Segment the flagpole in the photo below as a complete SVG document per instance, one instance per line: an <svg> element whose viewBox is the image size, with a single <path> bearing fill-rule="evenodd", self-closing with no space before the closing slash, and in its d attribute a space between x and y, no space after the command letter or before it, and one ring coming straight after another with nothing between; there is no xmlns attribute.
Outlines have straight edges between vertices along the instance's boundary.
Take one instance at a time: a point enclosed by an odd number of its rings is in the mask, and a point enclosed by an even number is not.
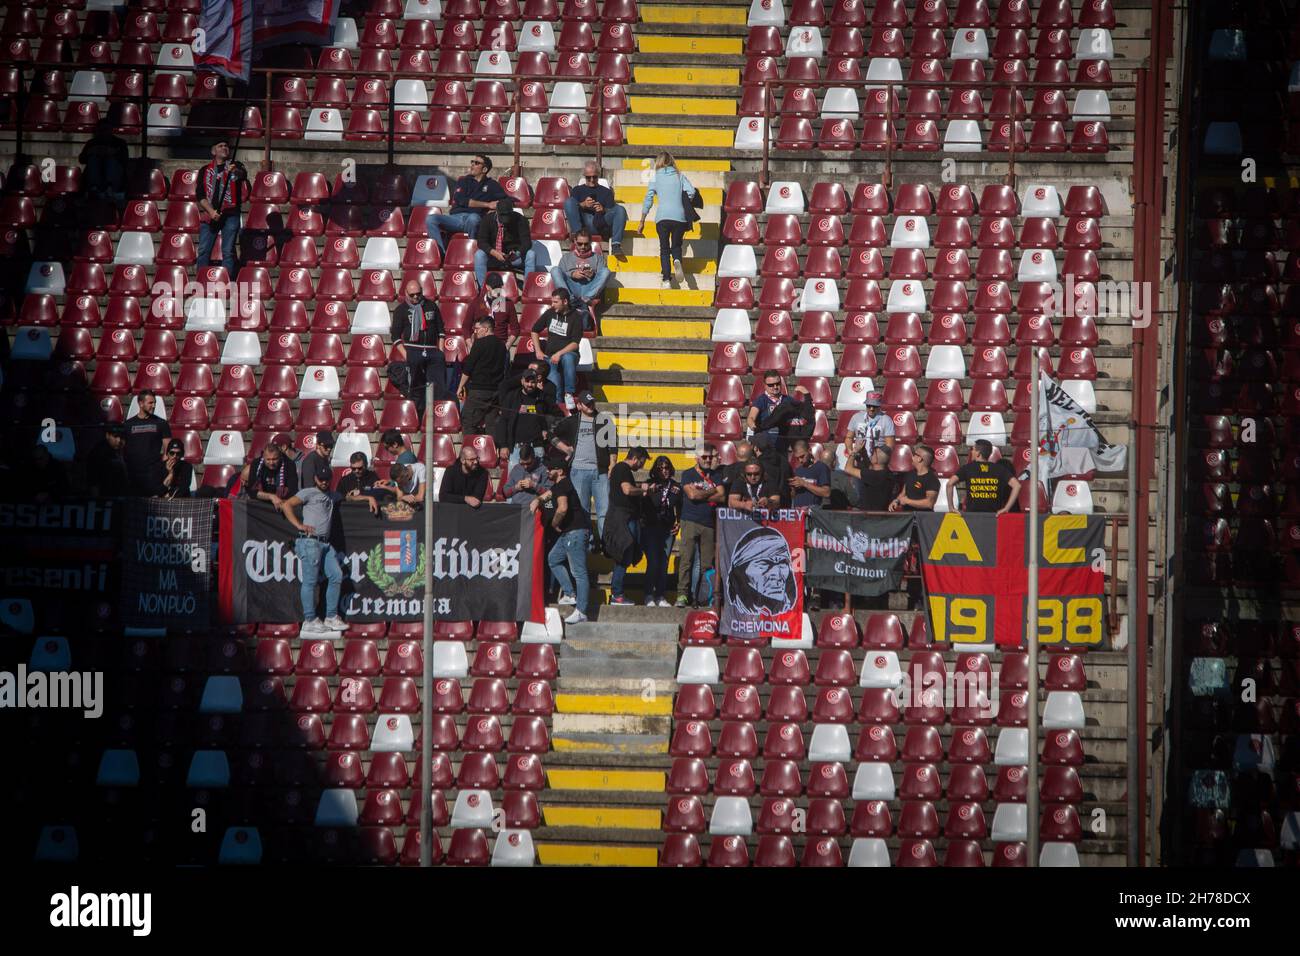
<svg viewBox="0 0 1300 956"><path fill-rule="evenodd" d="M1039 394L1041 350L1035 349L1031 367L1030 390L1030 479L1032 483L1028 524L1029 561L1028 566L1028 600L1026 626L1026 637L1028 664L1028 688L1027 727L1028 745L1027 831L1028 867L1038 867L1039 856L1038 683L1038 627L1039 605L1038 589L1039 547L1039 412L1040 398Z"/></svg>
<svg viewBox="0 0 1300 956"><path fill-rule="evenodd" d="M423 667L422 681L421 802L420 825L420 867L432 866L432 839L431 816L432 782L432 693L433 567L426 555L425 562L422 643ZM433 481L429 471L427 458L433 443L433 420L434 384L429 380L425 386L424 448L426 452L426 465L424 503L424 548L428 548L433 539Z"/></svg>
<svg viewBox="0 0 1300 956"><path fill-rule="evenodd" d="M1146 700L1139 696L1139 669L1145 662L1139 658L1137 643L1133 638L1136 628L1132 615L1138 584L1138 560L1146 560L1136 552L1137 537L1133 523L1138 489L1136 460L1137 438L1136 425L1131 422L1129 432L1127 519L1128 536L1126 605L1129 610L1128 619L1126 656L1127 674L1126 728L1127 732L1126 759L1126 813L1126 864L1131 867L1145 866L1145 848L1139 845L1139 834L1142 809L1139 799L1142 783L1139 770L1144 743L1137 738L1142 712L1138 709L1146 706Z"/></svg>

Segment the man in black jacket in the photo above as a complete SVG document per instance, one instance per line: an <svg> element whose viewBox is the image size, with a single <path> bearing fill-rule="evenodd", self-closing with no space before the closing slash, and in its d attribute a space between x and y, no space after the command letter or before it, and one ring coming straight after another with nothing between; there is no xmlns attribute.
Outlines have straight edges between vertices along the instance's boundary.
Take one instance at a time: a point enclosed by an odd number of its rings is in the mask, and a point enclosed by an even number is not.
<svg viewBox="0 0 1300 956"><path fill-rule="evenodd" d="M518 387L507 392L502 404L501 415L498 421L496 441L498 447L509 447L513 449L510 456L509 469L519 462L517 445L522 442L530 442L534 447L539 458L543 455L551 420L561 415L559 407L547 397L537 373L526 369Z"/></svg>
<svg viewBox="0 0 1300 956"><path fill-rule="evenodd" d="M495 210L484 216L478 226L477 237L478 248L475 254L474 267L477 283L480 288L484 285L489 265L493 271L523 270L525 278L535 270L535 252L532 247L528 221L514 211L513 201L507 197L497 200Z"/></svg>
<svg viewBox="0 0 1300 956"><path fill-rule="evenodd" d="M493 409L497 393L501 386L508 356L505 344L495 335L493 319L488 315L476 320L473 330L473 343L463 365L458 390L458 397L462 404L461 419L464 435L484 433L489 418L494 419Z"/></svg>
<svg viewBox="0 0 1300 956"><path fill-rule="evenodd" d="M426 382L433 382L435 400L446 399L446 368L442 349L444 334L444 326L437 304L423 296L419 282L411 278L405 283L403 300L394 311L391 332L394 343L400 343L405 354L406 394L415 403L419 416L424 414Z"/></svg>
<svg viewBox="0 0 1300 956"><path fill-rule="evenodd" d="M489 475L479 466L478 456L470 446L461 446L458 465L450 468L444 473L438 496L439 503L451 503L464 504L478 509L485 501Z"/></svg>

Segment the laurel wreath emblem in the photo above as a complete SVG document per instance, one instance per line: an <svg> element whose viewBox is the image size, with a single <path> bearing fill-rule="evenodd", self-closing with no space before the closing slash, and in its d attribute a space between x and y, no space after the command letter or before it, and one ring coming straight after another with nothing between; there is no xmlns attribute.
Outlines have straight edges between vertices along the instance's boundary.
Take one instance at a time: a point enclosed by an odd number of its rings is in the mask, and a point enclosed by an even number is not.
<svg viewBox="0 0 1300 956"><path fill-rule="evenodd" d="M368 555L366 568L368 576L373 583L386 595L398 594L408 597L423 587L426 557L423 549L421 549L418 564L415 571L400 581L384 569L383 543L375 546Z"/></svg>

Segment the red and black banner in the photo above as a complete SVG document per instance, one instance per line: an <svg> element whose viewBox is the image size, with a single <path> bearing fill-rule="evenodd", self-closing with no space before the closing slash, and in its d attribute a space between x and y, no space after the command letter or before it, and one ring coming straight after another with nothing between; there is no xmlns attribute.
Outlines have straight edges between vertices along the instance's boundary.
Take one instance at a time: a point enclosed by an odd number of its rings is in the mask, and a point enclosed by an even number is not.
<svg viewBox="0 0 1300 956"><path fill-rule="evenodd" d="M1026 514L994 515L953 513L916 515L930 634L936 642L1022 647L1028 608L1028 569L1030 562ZM1105 641L1104 515L1046 515L1039 518L1039 610L1038 637L1040 644L1098 647Z"/></svg>
<svg viewBox="0 0 1300 956"><path fill-rule="evenodd" d="M436 504L433 542L424 541L424 515L417 512L404 520L374 515L362 506L342 505L337 509L331 540L343 572L340 613L349 622L420 621L424 613L426 565L432 563L434 617L443 620L543 620L545 612L543 535L539 518L523 506L496 504L478 509L462 505ZM221 501L219 599L224 619L232 623L280 622L302 620L299 558L295 553L296 531L282 515L265 502Z"/></svg>

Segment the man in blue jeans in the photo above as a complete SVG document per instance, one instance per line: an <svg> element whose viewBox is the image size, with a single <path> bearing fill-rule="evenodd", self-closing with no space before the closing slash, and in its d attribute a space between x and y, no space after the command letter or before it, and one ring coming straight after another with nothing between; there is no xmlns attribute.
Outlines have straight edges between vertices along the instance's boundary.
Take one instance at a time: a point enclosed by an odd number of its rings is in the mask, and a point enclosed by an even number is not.
<svg viewBox="0 0 1300 956"><path fill-rule="evenodd" d="M294 548L300 564L300 592L304 621L301 630L303 636L324 635L345 631L348 625L338 614L343 574L338 553L330 541L336 506L342 496L330 490L330 472L316 472L312 487L299 490L292 498L272 503L300 533ZM326 615L323 621L316 615L318 582L322 571L326 579L325 606ZM366 500L373 514L379 511L374 497L362 496L361 500ZM302 507L302 520L294 513L296 507Z"/></svg>
<svg viewBox="0 0 1300 956"><path fill-rule="evenodd" d="M489 267L496 272L523 270L524 278L536 271L535 252L530 234L529 222L515 211L512 200L507 197L497 201L495 210L482 218L476 233L478 247L474 259L474 268L478 289L484 286Z"/></svg>
<svg viewBox="0 0 1300 956"><path fill-rule="evenodd" d="M616 256L622 256L622 245L628 216L626 211L616 200L614 193L610 188L599 183L599 166L593 161L589 161L584 165L583 182L573 187L564 205L564 210L571 236L585 228L593 235L609 236L611 240L611 251Z"/></svg>
<svg viewBox="0 0 1300 956"><path fill-rule="evenodd" d="M596 307L602 303L604 288L611 274L604 255L594 251L590 234L584 229L580 229L573 239L573 248L562 256L560 263L551 270L556 287L567 289L575 305L581 310L594 316Z"/></svg>
<svg viewBox="0 0 1300 956"><path fill-rule="evenodd" d="M555 385L557 396L570 411L574 410L579 347L583 337L585 322L583 313L571 307L571 298L566 289L556 289L551 296L551 308L542 313L534 325L531 335L534 354L545 356L548 363L548 379ZM537 330L540 326L547 329L547 340L542 344Z"/></svg>
<svg viewBox="0 0 1300 956"><path fill-rule="evenodd" d="M479 154L471 158L468 174L458 179L452 194L452 205L447 213L430 214L426 218L426 224L430 238L434 240L442 253L446 253L447 243L443 236L444 229L450 234L461 233L474 237L484 213L495 209L498 201L508 196L497 180L488 176L493 166L489 157Z"/></svg>
<svg viewBox="0 0 1300 956"><path fill-rule="evenodd" d="M596 410L595 397L589 390L583 390L576 397L577 414L570 415L558 421L553 430L553 444L571 458L570 476L584 508L589 508L593 498L598 537L603 537L605 519L609 502L609 473L612 461L617 459L618 437L615 422L608 413Z"/></svg>
<svg viewBox="0 0 1300 956"><path fill-rule="evenodd" d="M228 142L221 140L214 144L211 151L212 161L199 170L197 188L200 223L196 265L200 269L211 264L211 253L218 234L221 238L222 263L232 281L236 278L235 248L240 225L240 205L247 192L247 176L242 164L231 162L231 152Z"/></svg>
<svg viewBox="0 0 1300 956"><path fill-rule="evenodd" d="M534 512L548 501L553 504L548 524L559 535L548 555L548 565L560 589L557 605L571 605L575 608L565 620L566 625L587 621L585 612L589 599L589 580L587 557L590 528L590 517L580 502L578 494L569 477L569 466L562 456L551 455L546 463L553 486L529 507Z"/></svg>

